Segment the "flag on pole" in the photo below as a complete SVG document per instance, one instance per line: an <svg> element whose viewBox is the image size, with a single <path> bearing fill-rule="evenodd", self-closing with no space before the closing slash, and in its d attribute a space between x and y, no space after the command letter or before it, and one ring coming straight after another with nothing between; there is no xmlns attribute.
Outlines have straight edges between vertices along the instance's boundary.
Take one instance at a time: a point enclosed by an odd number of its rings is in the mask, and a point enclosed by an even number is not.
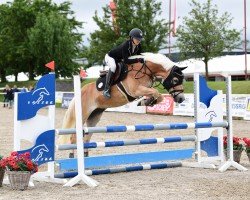
<svg viewBox="0 0 250 200"><path fill-rule="evenodd" d="M44 65L54 71L55 67L55 63L56 62L52 61Z"/></svg>
<svg viewBox="0 0 250 200"><path fill-rule="evenodd" d="M176 35L176 29L177 25L176 22L177 24L176 11L176 0L174 0L174 17L173 22L172 35L174 38Z"/></svg>
<svg viewBox="0 0 250 200"><path fill-rule="evenodd" d="M80 77L83 78L87 77L87 74L85 70L81 69L80 72Z"/></svg>

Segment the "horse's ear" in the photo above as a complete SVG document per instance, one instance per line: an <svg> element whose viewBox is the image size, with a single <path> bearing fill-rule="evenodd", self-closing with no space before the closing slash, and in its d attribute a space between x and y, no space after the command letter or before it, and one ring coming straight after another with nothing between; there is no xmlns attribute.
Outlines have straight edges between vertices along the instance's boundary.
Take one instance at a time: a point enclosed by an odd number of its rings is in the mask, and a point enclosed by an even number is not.
<svg viewBox="0 0 250 200"><path fill-rule="evenodd" d="M182 70L181 71L185 70L188 66L184 67L178 67Z"/></svg>

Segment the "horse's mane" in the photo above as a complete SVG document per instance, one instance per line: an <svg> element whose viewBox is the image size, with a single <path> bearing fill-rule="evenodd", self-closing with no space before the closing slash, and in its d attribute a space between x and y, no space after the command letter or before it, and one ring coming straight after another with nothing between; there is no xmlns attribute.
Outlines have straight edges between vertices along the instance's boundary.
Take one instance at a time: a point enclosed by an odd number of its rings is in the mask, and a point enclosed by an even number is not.
<svg viewBox="0 0 250 200"><path fill-rule="evenodd" d="M165 69L173 68L172 67L176 64L169 59L169 58L162 54L158 53L152 53L146 52L148 53L142 53L141 55L137 55L129 57L129 58L133 59L134 58L143 58L147 61L153 62L153 63L162 65Z"/></svg>

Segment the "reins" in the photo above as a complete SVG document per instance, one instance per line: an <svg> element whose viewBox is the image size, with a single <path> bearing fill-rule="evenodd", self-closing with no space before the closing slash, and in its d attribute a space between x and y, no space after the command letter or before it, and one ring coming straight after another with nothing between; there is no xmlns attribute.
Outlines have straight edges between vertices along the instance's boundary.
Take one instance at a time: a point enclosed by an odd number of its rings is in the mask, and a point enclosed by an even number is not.
<svg viewBox="0 0 250 200"><path fill-rule="evenodd" d="M142 64L139 70L135 69L133 64L132 66L131 64L131 68L132 69L128 70L128 73L132 71L134 71L137 73L134 76L135 79L140 79L147 75L150 79L152 81L152 85L154 84L156 77L157 76L153 75L153 73L151 69L146 65L146 62L142 63ZM139 76L140 72L143 75ZM147 72L147 68L149 72L148 74Z"/></svg>

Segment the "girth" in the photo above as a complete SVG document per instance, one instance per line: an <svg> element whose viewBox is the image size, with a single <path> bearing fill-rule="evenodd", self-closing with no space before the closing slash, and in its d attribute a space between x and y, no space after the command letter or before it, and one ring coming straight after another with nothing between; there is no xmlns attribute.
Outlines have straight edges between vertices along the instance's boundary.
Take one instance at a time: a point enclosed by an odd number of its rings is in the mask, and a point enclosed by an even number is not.
<svg viewBox="0 0 250 200"><path fill-rule="evenodd" d="M126 90L122 83L123 82L119 82L118 84L117 82L117 86L118 88L121 92L126 98L129 102L131 102L135 100L136 98L130 95Z"/></svg>

